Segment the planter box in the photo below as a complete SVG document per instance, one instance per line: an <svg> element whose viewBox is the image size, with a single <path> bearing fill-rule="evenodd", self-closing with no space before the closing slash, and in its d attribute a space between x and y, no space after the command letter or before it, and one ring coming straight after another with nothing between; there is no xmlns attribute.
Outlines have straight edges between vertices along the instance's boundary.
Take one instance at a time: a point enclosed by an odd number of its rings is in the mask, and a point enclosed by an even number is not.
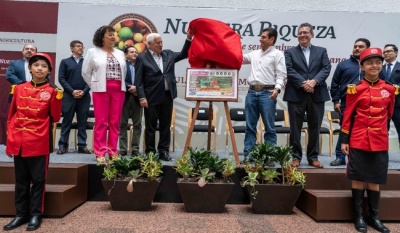
<svg viewBox="0 0 400 233"><path fill-rule="evenodd" d="M185 208L187 212L198 213L221 213L225 211L225 206L227 202L232 190L234 186L234 182L226 183L208 183L203 187L198 186L197 182L192 182L178 181L177 183Z"/></svg>
<svg viewBox="0 0 400 233"><path fill-rule="evenodd" d="M246 185L246 189L249 195L253 211L257 214L291 214L297 200L302 190L302 186L300 184L296 185L268 184L259 184L255 186L255 190L259 192L258 193L255 200L252 196L251 198L250 192L252 187L250 185Z"/></svg>
<svg viewBox="0 0 400 233"><path fill-rule="evenodd" d="M126 188L129 182L130 181L124 180L115 180L115 185L113 180L108 180L102 179L102 183L106 194L110 202L111 206L113 210L124 211L143 211L150 210L155 195L161 180L161 177L159 180L150 182L145 180L139 180L134 183L134 188L133 192L128 192Z"/></svg>

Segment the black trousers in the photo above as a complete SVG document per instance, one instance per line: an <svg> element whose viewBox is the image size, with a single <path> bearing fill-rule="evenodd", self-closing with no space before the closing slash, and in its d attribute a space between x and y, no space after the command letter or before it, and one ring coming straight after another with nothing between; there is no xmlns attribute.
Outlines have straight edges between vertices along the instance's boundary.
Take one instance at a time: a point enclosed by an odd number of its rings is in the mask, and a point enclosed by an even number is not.
<svg viewBox="0 0 400 233"><path fill-rule="evenodd" d="M159 153L168 153L170 145L170 128L172 115L173 105L173 100L171 96L170 91L165 91L165 101L161 104L150 106L148 108L144 108L145 122L146 129L145 132L146 147L145 152L146 154L150 152L156 152L155 147L155 133L157 129L157 124L159 124L159 131L160 137L157 149Z"/></svg>
<svg viewBox="0 0 400 233"><path fill-rule="evenodd" d="M39 216L43 214L44 210L44 203L45 185L48 167L49 155L44 155L42 156L28 157L14 156L15 176L16 183L15 184L15 198L16 216Z"/></svg>
<svg viewBox="0 0 400 233"><path fill-rule="evenodd" d="M311 162L318 159L319 151L320 153L319 142L320 130L324 114L325 102L314 102L311 94L307 94L303 102L288 102L288 109L290 125L290 146L292 146L292 158L301 161L302 155L302 146L300 141L301 137L301 131L304 121L305 113L307 113L308 137L308 144L306 153L307 155L307 160Z"/></svg>
<svg viewBox="0 0 400 233"><path fill-rule="evenodd" d="M63 116L62 125L59 142L59 148L68 148L69 138L72 122L76 111L78 130L78 148L85 148L87 145L86 141L87 137L86 128L91 99L90 94L86 94L80 99L75 99L72 95L68 94L64 94L62 102L62 114Z"/></svg>

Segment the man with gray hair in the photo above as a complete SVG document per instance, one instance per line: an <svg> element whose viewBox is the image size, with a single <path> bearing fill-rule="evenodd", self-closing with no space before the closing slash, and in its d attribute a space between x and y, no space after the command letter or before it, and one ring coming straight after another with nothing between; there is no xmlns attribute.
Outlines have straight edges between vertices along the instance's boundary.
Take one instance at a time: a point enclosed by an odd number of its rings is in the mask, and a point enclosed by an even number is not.
<svg viewBox="0 0 400 233"><path fill-rule="evenodd" d="M157 128L157 123L159 123L160 138L157 149L161 160L168 161L172 159L169 155L170 139L170 126L173 108L173 101L177 96L177 92L175 72L175 63L180 61L188 57L188 51L190 47L193 34L190 30L187 33L187 39L180 53L169 50L163 50L163 42L161 36L156 33L149 34L146 39L148 49L142 53L137 57L136 66L135 80L137 80L137 94L140 101L140 105L144 107L145 123L146 130L145 131L145 153L156 152L155 143L155 132Z"/></svg>

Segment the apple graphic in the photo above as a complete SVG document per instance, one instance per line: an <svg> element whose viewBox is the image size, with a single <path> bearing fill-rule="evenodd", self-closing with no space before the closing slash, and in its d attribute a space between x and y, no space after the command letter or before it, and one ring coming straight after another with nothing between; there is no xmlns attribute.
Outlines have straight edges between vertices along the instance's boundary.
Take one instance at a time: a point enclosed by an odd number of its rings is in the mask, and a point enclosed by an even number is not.
<svg viewBox="0 0 400 233"><path fill-rule="evenodd" d="M133 36L134 41L137 42L142 42L143 40L143 35L140 33L135 33Z"/></svg>
<svg viewBox="0 0 400 233"><path fill-rule="evenodd" d="M121 24L119 23L118 23L114 26L114 30L117 32L119 32L121 28Z"/></svg>
<svg viewBox="0 0 400 233"><path fill-rule="evenodd" d="M144 43L136 43L134 46L138 52L139 53L141 53L145 50L146 46Z"/></svg>
<svg viewBox="0 0 400 233"><path fill-rule="evenodd" d="M126 40L124 44L126 45L124 46L133 46L134 44L133 40L131 39L127 39L129 40Z"/></svg>
<svg viewBox="0 0 400 233"><path fill-rule="evenodd" d="M128 39L132 39L132 34L133 36L132 30L128 27L125 27L121 28L119 32L119 36L122 41L126 41Z"/></svg>
<svg viewBox="0 0 400 233"><path fill-rule="evenodd" d="M133 28L134 24L134 21L132 20L126 20L121 22L122 27L126 27Z"/></svg>

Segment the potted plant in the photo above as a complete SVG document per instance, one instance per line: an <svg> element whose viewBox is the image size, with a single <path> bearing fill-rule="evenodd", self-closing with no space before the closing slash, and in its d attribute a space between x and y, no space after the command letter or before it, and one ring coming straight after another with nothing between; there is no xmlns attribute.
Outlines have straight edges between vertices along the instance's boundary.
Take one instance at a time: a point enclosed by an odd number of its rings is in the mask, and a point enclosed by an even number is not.
<svg viewBox="0 0 400 233"><path fill-rule="evenodd" d="M191 148L189 148L188 152L177 159L174 169L180 174L177 183L185 208L187 212L206 213L220 213L225 211L225 206L227 202L234 185L234 183L229 180L229 176L235 173L235 166L232 160L228 159L222 159L218 156L204 149L199 150Z"/></svg>
<svg viewBox="0 0 400 233"><path fill-rule="evenodd" d="M137 155L129 157L122 157L118 156L111 159L105 159L102 184L110 202L113 210L138 210L140 211L149 210L161 180L160 174L162 173L162 165L157 155L150 153L147 155Z"/></svg>
<svg viewBox="0 0 400 233"><path fill-rule="evenodd" d="M292 213L293 208L305 184L306 178L303 172L294 167L290 166L291 158L291 147L285 146L277 146L269 144L256 144L249 154L246 163L244 164L244 168L247 174L242 183L242 186L246 188L250 196L252 207L255 213L266 214L288 214ZM280 169L275 168L268 166L271 162L276 162L280 165Z"/></svg>

